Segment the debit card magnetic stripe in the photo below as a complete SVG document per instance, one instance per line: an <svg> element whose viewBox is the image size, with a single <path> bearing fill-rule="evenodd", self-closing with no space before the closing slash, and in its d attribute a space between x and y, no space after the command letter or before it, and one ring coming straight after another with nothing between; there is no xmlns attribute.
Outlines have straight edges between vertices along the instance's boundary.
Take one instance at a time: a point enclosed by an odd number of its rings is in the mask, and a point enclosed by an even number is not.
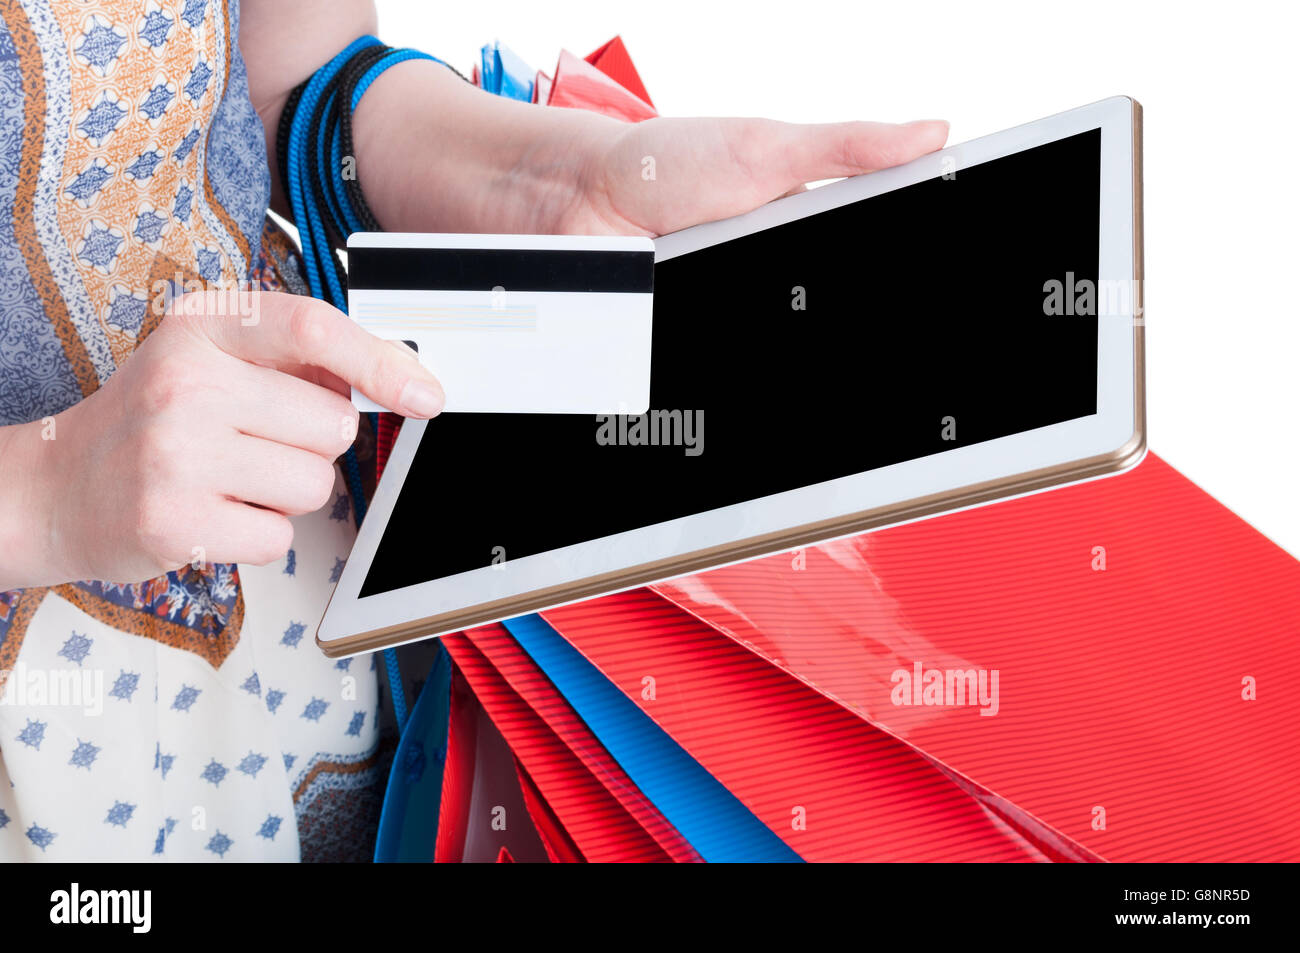
<svg viewBox="0 0 1300 953"><path fill-rule="evenodd" d="M511 291L652 293L653 283L653 250L469 248L349 247L349 289L490 291L496 287Z"/></svg>

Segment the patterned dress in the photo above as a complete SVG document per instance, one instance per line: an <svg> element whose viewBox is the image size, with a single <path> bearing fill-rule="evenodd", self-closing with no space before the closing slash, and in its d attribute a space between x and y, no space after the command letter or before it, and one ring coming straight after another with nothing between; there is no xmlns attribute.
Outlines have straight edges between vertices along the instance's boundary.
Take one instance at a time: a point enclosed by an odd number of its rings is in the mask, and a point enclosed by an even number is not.
<svg viewBox="0 0 1300 953"><path fill-rule="evenodd" d="M131 586L85 581L0 595L0 860L164 860L361 859L369 853L380 779L377 675L373 657L335 663L319 654L312 635L354 535L350 500L338 475L333 506L295 520L295 547L280 564L263 567L204 565ZM0 0L0 425L37 420L64 410L103 384L159 322L150 299L176 281L258 281L263 288L293 288L296 261L283 234L264 225L270 190L262 125L250 102L238 44L238 0Z"/></svg>

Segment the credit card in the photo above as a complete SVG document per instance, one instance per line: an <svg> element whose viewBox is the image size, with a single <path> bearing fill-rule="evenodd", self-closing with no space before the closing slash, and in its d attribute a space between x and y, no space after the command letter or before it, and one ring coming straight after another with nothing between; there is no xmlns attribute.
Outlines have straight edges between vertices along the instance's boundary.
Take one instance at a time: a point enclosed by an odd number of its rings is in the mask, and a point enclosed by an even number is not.
<svg viewBox="0 0 1300 953"><path fill-rule="evenodd" d="M650 238L611 236L355 233L348 240L349 313L354 320L376 336L411 344L423 365L438 377L446 393L446 412L568 414L642 414L649 408L654 247ZM353 402L363 412L384 409L353 389Z"/></svg>

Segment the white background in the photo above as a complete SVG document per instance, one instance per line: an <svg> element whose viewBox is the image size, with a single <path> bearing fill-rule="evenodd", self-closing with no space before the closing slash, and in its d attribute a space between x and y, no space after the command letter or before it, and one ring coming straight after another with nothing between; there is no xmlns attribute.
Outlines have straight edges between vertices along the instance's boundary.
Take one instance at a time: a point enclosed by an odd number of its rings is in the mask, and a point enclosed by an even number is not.
<svg viewBox="0 0 1300 953"><path fill-rule="evenodd" d="M1300 273L1300 53L1300 5L1288 3L992 3L748 2L589 2L496 0L483 4L379 0L381 36L389 44L419 47L467 73L483 43L499 38L533 66L551 73L561 47L583 56L620 33L662 115L761 115L793 121L949 119L955 143L1122 92L1144 103L1148 417L1151 448L1295 556L1300 556L1300 458L1295 445L1300 436L1300 309L1291 283Z"/></svg>

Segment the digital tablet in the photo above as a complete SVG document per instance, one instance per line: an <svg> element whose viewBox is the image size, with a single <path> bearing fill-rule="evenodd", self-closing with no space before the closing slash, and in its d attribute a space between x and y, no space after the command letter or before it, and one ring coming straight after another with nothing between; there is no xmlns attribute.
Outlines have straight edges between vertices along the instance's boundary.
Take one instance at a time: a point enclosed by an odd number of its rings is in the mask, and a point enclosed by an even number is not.
<svg viewBox="0 0 1300 953"><path fill-rule="evenodd" d="M607 416L445 413L429 422L406 420L316 637L329 657L359 653L896 523L1122 471L1144 456L1140 106L1119 96L943 150L900 167L851 178L782 199L744 215L667 235L655 241L650 409L642 415Z"/></svg>

